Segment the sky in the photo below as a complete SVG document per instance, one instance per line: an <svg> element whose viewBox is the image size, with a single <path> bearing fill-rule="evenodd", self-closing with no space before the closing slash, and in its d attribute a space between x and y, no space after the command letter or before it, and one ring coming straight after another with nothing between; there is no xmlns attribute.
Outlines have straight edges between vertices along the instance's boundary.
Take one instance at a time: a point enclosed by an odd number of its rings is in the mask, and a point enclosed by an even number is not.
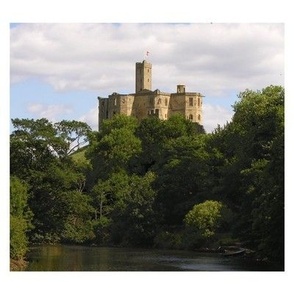
<svg viewBox="0 0 294 294"><path fill-rule="evenodd" d="M11 23L10 28L10 118L31 118L36 119L44 117L54 122L64 119L86 121L94 131L98 129L98 117L97 96L107 97L114 92L126 94L135 92L135 63L146 59L152 63L152 90L158 89L164 92L176 93L176 85L185 83L187 92L199 92L205 96L203 100L203 123L205 130L209 132L231 120L233 113L232 105L238 100L238 94L246 89L260 90L269 85L284 85L284 24L280 23L181 23L125 23Z"/></svg>

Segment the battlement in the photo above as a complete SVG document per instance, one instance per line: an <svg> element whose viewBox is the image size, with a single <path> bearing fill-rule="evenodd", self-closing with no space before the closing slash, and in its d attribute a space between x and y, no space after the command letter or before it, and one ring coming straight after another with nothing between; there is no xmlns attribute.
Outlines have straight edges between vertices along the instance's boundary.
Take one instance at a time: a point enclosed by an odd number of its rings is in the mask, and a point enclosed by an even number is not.
<svg viewBox="0 0 294 294"><path fill-rule="evenodd" d="M114 92L106 98L98 97L99 103L99 130L103 119L110 119L117 114L124 114L130 116L135 116L139 121L151 115L156 115L161 119L165 120L175 114L181 114L193 122L196 122L202 125L202 101L203 95L197 92L186 92L186 86L182 84L177 85L177 91L174 93L170 93L162 92L158 89L152 91L152 64L143 59L143 62L136 62L135 93L129 94L121 94Z"/></svg>

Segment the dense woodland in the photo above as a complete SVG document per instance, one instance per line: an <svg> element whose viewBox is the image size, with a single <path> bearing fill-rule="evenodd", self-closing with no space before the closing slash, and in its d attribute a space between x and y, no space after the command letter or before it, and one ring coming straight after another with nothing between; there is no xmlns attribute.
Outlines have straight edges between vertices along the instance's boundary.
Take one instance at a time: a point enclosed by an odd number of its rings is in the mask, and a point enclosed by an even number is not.
<svg viewBox="0 0 294 294"><path fill-rule="evenodd" d="M10 159L11 185L10 218L11 232L10 255L12 259L24 259L31 243L60 243L105 246L130 246L182 249L214 248L227 244L239 243L253 250L261 257L283 265L284 257L284 89L279 86L270 86L260 91L247 90L239 94L238 101L233 105L234 115L231 122L216 128L213 133L206 134L202 126L193 123L178 114L165 121L151 116L139 122L133 117L118 115L110 120L105 120L99 132L92 131L86 123L75 121L63 121L54 124L46 119L11 119L14 128L10 140Z"/></svg>

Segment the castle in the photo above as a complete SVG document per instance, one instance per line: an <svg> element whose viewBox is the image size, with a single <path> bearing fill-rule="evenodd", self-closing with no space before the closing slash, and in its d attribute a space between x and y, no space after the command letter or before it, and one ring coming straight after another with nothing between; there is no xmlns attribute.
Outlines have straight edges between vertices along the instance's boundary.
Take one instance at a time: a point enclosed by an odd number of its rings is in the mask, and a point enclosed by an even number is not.
<svg viewBox="0 0 294 294"><path fill-rule="evenodd" d="M135 93L129 94L121 94L114 92L106 98L98 97L99 103L99 130L104 119L110 119L117 114L124 114L128 116L134 116L140 120L152 115L156 116L164 121L175 114L181 114L193 122L196 122L202 125L202 100L203 96L199 93L195 92L186 92L185 85L177 85L177 93L170 93L162 92L157 89L152 92L152 64L143 59L143 62L137 62L136 65Z"/></svg>

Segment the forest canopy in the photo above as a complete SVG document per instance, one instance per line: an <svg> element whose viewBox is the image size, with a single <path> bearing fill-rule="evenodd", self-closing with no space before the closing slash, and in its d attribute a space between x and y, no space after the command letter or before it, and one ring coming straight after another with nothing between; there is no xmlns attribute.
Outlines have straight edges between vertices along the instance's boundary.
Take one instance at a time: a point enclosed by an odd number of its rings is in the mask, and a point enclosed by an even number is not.
<svg viewBox="0 0 294 294"><path fill-rule="evenodd" d="M74 121L51 122L46 119L11 119L14 129L10 137L11 206L11 258L24 258L30 243L63 243L130 246L149 246L161 248L196 249L205 246L218 246L232 242L241 242L262 256L282 264L284 260L284 89L279 86L270 86L260 91L247 90L239 94L238 100L233 107L234 113L232 120L222 127L218 126L212 133L207 134L202 126L193 123L178 114L163 122L153 115L139 122L133 117L117 115L112 119L105 120L99 133L92 130L86 123Z"/></svg>

